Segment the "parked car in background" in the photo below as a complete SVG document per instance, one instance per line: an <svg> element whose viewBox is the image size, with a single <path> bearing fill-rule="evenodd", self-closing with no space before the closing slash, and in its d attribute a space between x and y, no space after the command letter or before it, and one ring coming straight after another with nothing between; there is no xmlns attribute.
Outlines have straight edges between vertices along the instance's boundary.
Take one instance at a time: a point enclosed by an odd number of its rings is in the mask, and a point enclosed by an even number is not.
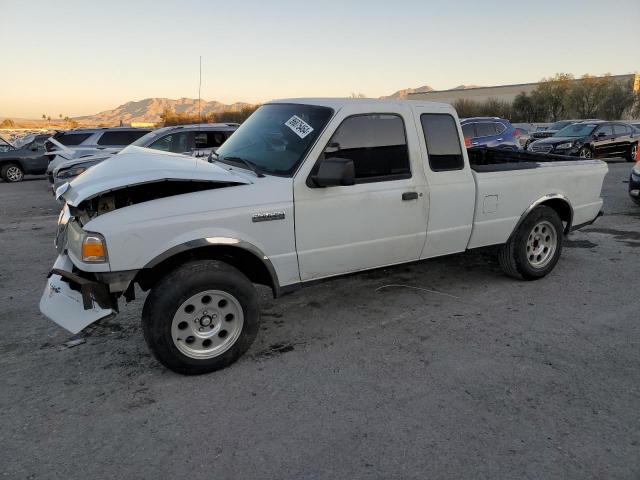
<svg viewBox="0 0 640 480"><path fill-rule="evenodd" d="M640 135L640 131L628 124L621 122L599 121L587 121L568 125L551 137L536 141L529 146L530 151L536 153L549 153L576 156L583 158L601 158L624 157L629 161L635 161Z"/></svg>
<svg viewBox="0 0 640 480"><path fill-rule="evenodd" d="M133 142L130 146L135 146L199 157L207 157L211 151L216 151L237 128L240 124L230 123L220 123L216 124L184 125L166 127L151 131ZM110 157L117 152L110 154L101 154L65 161L54 168L52 178L54 192L60 185L71 180L85 171Z"/></svg>
<svg viewBox="0 0 640 480"><path fill-rule="evenodd" d="M464 137L466 147L484 146L504 148L514 150L520 149L518 138L522 132L515 128L508 120L497 117L474 117L470 118L465 118L460 121Z"/></svg>
<svg viewBox="0 0 640 480"><path fill-rule="evenodd" d="M526 150L531 143L537 140L550 137L556 134L557 132L570 125L586 121L594 121L597 119L586 119L582 120L578 119L574 119L570 120L564 120L558 121L549 125L546 129L532 132L531 137L528 142L524 146Z"/></svg>
<svg viewBox="0 0 640 480"><path fill-rule="evenodd" d="M44 145L45 142L49 137L48 133L43 135L30 135L20 140L16 146L4 152L0 152L0 177L7 182L21 182L26 174L44 174L47 168L48 160Z"/></svg>
<svg viewBox="0 0 640 480"><path fill-rule="evenodd" d="M636 158L637 162L632 169L630 176L629 183L629 194L631 198L636 204L640 206L640 157Z"/></svg>
<svg viewBox="0 0 640 480"><path fill-rule="evenodd" d="M115 153L151 131L151 129L124 127L110 128L78 129L58 132L45 143L45 147L50 158L50 162L47 168L47 174L51 183L53 180L52 175L54 169L64 161L91 155Z"/></svg>

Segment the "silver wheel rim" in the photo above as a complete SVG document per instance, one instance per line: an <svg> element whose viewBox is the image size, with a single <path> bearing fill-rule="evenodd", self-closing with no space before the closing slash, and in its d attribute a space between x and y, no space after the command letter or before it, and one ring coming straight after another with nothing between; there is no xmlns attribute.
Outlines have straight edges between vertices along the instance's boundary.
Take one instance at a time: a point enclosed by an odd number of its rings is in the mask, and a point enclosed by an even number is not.
<svg viewBox="0 0 640 480"><path fill-rule="evenodd" d="M526 243L526 253L528 262L532 267L537 269L544 268L552 259L557 247L557 235L556 228L549 222L545 220L536 224L531 230Z"/></svg>
<svg viewBox="0 0 640 480"><path fill-rule="evenodd" d="M22 172L18 167L12 166L7 169L6 174L7 177L9 181L13 182L20 181L22 178Z"/></svg>
<svg viewBox="0 0 640 480"><path fill-rule="evenodd" d="M631 149L631 159L632 161L636 160L637 154L637 145L633 145Z"/></svg>
<svg viewBox="0 0 640 480"><path fill-rule="evenodd" d="M591 158L592 155L590 150L586 148L583 148L580 153L580 157L585 158Z"/></svg>
<svg viewBox="0 0 640 480"><path fill-rule="evenodd" d="M228 350L237 340L241 333L244 321L242 306L235 297L227 292L216 290L207 290L192 296L180 306L174 315L171 327L171 335L174 344L179 351L190 358L199 359L208 359L216 357Z"/></svg>

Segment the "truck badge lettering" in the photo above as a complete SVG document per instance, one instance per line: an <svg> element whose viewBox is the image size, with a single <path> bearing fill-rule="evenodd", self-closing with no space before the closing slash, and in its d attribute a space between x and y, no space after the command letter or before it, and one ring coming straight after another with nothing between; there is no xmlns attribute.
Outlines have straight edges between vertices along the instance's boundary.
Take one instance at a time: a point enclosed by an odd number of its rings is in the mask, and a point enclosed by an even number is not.
<svg viewBox="0 0 640 480"><path fill-rule="evenodd" d="M285 213L281 211L273 212L257 213L252 215L252 222L260 222L276 220L281 220L285 218Z"/></svg>

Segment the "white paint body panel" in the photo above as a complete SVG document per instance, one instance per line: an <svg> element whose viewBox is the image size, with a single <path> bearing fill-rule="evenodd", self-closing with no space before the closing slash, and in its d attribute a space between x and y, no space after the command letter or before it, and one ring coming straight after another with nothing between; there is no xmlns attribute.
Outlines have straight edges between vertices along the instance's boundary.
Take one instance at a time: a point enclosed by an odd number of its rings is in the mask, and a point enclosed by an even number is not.
<svg viewBox="0 0 640 480"><path fill-rule="evenodd" d="M606 163L596 160L583 161L553 162L541 164L539 168L519 170L479 173L473 173L477 185L475 202L480 207L475 209L473 231L467 248L474 248L505 243L526 210L537 200L549 195L559 195L570 200L573 211L573 225L580 225L594 219L602 208L603 202L599 195L607 168ZM489 199L492 204L495 200L496 207L493 211L485 212L485 201L486 197L498 197Z"/></svg>

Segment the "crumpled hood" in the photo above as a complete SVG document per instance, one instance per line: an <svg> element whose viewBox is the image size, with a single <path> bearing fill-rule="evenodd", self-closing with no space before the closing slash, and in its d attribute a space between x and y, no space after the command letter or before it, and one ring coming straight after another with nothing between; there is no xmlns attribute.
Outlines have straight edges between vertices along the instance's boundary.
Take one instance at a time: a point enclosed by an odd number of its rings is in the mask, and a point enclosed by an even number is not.
<svg viewBox="0 0 640 480"><path fill-rule="evenodd" d="M214 183L225 183L248 184L253 183L248 178L240 174L196 158L178 154L170 153L139 147L128 147L126 150L98 164L76 178L68 184L63 184L56 193L57 198L62 197L70 206L78 206L81 202L106 192L130 186L165 180L177 180L210 181Z"/></svg>

